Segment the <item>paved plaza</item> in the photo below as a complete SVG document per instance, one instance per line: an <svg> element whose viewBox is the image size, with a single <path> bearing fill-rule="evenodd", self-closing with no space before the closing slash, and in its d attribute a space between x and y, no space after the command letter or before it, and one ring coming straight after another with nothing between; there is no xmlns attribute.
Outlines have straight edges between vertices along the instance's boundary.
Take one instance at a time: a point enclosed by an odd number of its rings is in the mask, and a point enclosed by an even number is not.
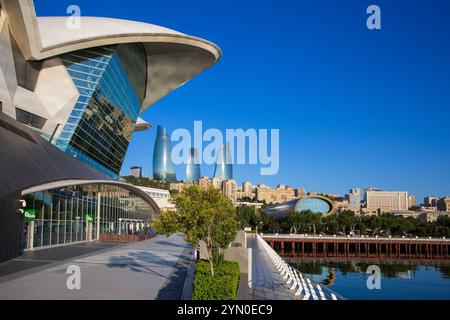
<svg viewBox="0 0 450 320"><path fill-rule="evenodd" d="M248 237L248 247L252 249L252 288L249 292L251 300L300 300L302 296L295 296L293 292L289 290L289 286L286 284L286 280L283 280L281 275L278 273L269 257L263 248L257 241L255 237Z"/></svg>
<svg viewBox="0 0 450 320"><path fill-rule="evenodd" d="M80 244L31 252L27 252L21 257L0 265L0 299L15 299L46 300L50 299L65 300L91 300L95 299L110 300L122 299L145 300L161 299L165 300L180 299L193 247L185 243L183 235L175 235L169 238L161 236L143 242L127 244L121 243L97 242L85 244ZM81 274L81 290L68 290L66 283L70 275L66 273L68 266L80 266Z"/></svg>

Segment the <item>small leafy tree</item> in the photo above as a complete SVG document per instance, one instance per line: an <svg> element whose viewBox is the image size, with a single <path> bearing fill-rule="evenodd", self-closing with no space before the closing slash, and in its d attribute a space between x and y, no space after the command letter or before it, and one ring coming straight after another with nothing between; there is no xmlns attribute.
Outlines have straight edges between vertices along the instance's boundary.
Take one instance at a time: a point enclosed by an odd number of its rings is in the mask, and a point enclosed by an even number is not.
<svg viewBox="0 0 450 320"><path fill-rule="evenodd" d="M257 208L248 206L240 206L236 208L239 219L242 227L254 227L258 226L260 221L259 216L260 216L259 211Z"/></svg>
<svg viewBox="0 0 450 320"><path fill-rule="evenodd" d="M354 233L355 229L359 222L355 215L352 211L346 211L346 210L342 212L337 216L337 221L339 225L339 226L344 234Z"/></svg>
<svg viewBox="0 0 450 320"><path fill-rule="evenodd" d="M218 250L226 248L233 241L240 226L235 209L231 201L226 197L221 194L220 190L213 188L205 190L200 189L197 185L193 185L173 197L172 201L175 205L175 210L162 212L158 218L152 223L152 227L159 233L169 235L179 232L186 234L188 242L196 246L200 241L204 241L206 244L211 274L214 277L214 265L213 250Z"/></svg>

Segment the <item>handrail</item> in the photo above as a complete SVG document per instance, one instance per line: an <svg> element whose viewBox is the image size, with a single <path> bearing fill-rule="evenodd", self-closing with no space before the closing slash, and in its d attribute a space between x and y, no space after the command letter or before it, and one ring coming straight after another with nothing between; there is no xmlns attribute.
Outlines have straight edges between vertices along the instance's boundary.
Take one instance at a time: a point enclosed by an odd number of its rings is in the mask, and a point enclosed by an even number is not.
<svg viewBox="0 0 450 320"><path fill-rule="evenodd" d="M445 237L441 238L418 238L420 237L415 238L379 237L354 236L353 237L347 236L327 236L309 235L303 234L305 235L291 234L261 234L261 238L286 239L295 239L328 240L353 240L358 241L356 240L379 241L406 241L404 242L412 241L435 242L450 242L450 239L446 239Z"/></svg>
<svg viewBox="0 0 450 320"><path fill-rule="evenodd" d="M295 296L302 296L302 300L346 300L343 297L331 290L311 280L302 273L285 262L265 240L258 234L256 236L258 241L270 258L276 269L286 282L287 285L291 285L290 289Z"/></svg>

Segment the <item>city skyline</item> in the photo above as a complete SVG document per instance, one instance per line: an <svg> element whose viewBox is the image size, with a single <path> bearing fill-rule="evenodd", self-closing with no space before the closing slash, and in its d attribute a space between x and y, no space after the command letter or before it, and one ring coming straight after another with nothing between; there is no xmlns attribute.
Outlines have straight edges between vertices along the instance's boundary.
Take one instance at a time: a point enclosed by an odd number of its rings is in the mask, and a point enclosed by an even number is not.
<svg viewBox="0 0 450 320"><path fill-rule="evenodd" d="M214 39L223 50L223 57L219 64L162 101L150 111L143 114L143 118L154 125L160 123L171 131L177 128L191 128L194 120L202 120L206 126L223 130L227 128L280 128L280 173L275 176L261 177L258 166L234 166L234 175L237 180L257 181L274 186L280 183L302 186L309 190L319 190L326 193L344 193L355 187L376 186L384 190L407 190L420 199L428 195L444 196L450 192L450 147L450 130L441 119L449 118L450 65L448 60L450 44L441 40L449 38L450 22L442 16L450 10L450 3L445 1L435 6L420 2L378 1L383 17L382 31L370 31L365 27L367 4L355 1L341 2L319 1L311 3L286 2L284 6L275 6L273 1L246 1L236 10L236 3L212 3L198 0L188 4L177 0L171 4L181 10L167 10L167 3L154 3L150 11L145 9L148 4L139 2L139 6L125 6L104 1L95 4L82 0L77 2L84 15L95 15L97 6L104 4L104 15L144 21L149 20L210 39ZM156 134L156 129L133 136L122 170L123 175L131 165L138 163L147 168L151 167L151 146ZM43 1L36 1L37 10L39 15L64 15L69 1L47 4ZM213 176L213 166L201 166L203 175ZM272 44L256 52L266 38L275 39ZM175 166L176 175L183 178L184 166Z"/></svg>
<svg viewBox="0 0 450 320"><path fill-rule="evenodd" d="M450 128L444 119L450 119L450 31L450 2L383 0L370 4L359 1L302 0L190 1L88 1L0 0L0 180L0 300L82 301L95 300L134 300L177 301L163 311L173 315L211 318L227 315L277 316L280 309L276 302L359 300L450 300ZM222 314L210 301L237 301L242 304L223 304Z"/></svg>

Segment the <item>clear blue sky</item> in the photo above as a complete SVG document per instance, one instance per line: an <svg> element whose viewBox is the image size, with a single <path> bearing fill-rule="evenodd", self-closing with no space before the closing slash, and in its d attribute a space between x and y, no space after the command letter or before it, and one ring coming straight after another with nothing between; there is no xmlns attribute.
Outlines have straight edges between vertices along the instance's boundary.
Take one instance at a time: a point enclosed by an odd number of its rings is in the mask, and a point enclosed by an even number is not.
<svg viewBox="0 0 450 320"><path fill-rule="evenodd" d="M36 0L37 15L64 15L68 4L79 4L83 15L116 17L153 23L213 41L223 49L223 58L218 64L153 106L143 114L143 118L155 125L160 124L172 131L177 128L192 129L194 120L202 120L206 128L279 128L281 143L280 171L277 176L261 177L258 166L235 166L235 177L240 183L245 180L272 185L284 183L314 191L345 194L349 188L371 186L389 190L405 190L415 194L419 201L427 194L450 196L450 0L331 1L319 0L189 0L142 1L68 0L48 1ZM156 130L134 134L122 172L127 175L130 165L142 164L147 175L151 175L152 153ZM382 12L382 31L369 31L366 27L366 8L371 4L380 5ZM201 174L211 176L214 168L204 166ZM176 167L178 178L184 178L184 167Z"/></svg>

